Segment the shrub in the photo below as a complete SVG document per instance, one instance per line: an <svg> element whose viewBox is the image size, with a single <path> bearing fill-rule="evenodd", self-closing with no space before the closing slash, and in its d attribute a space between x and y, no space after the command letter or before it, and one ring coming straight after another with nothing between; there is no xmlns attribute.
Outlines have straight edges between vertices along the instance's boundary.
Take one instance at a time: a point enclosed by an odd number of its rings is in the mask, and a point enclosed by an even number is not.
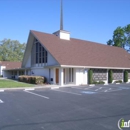
<svg viewBox="0 0 130 130"><path fill-rule="evenodd" d="M89 84L92 84L93 82L93 71L90 69L88 72L88 78Z"/></svg>
<svg viewBox="0 0 130 130"><path fill-rule="evenodd" d="M3 75L0 75L0 77L3 77Z"/></svg>
<svg viewBox="0 0 130 130"><path fill-rule="evenodd" d="M41 76L31 76L21 75L23 76L19 76L18 79L20 82L24 82L34 84L42 84L46 82L46 78Z"/></svg>
<svg viewBox="0 0 130 130"><path fill-rule="evenodd" d="M105 82L103 81L99 81L99 84L105 84Z"/></svg>
<svg viewBox="0 0 130 130"><path fill-rule="evenodd" d="M112 83L113 79L113 71L111 70L109 70L109 81L107 82Z"/></svg>
<svg viewBox="0 0 130 130"><path fill-rule="evenodd" d="M124 71L124 82L128 82L128 71Z"/></svg>
<svg viewBox="0 0 130 130"><path fill-rule="evenodd" d="M114 82L116 83L122 83L122 80L118 80L116 81Z"/></svg>
<svg viewBox="0 0 130 130"><path fill-rule="evenodd" d="M103 81L94 81L93 84L105 84L105 82Z"/></svg>

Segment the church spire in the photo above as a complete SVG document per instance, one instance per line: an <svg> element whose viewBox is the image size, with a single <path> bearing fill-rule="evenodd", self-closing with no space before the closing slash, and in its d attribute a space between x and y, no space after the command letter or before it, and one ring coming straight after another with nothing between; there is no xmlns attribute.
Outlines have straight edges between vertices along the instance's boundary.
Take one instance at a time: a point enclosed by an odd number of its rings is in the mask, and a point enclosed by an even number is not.
<svg viewBox="0 0 130 130"><path fill-rule="evenodd" d="M63 30L63 9L62 0L61 1L61 10L60 23L60 30Z"/></svg>
<svg viewBox="0 0 130 130"><path fill-rule="evenodd" d="M70 40L70 32L63 30L63 0L61 0L61 6L60 19L60 30L57 31L53 33L55 35L61 39L66 40Z"/></svg>

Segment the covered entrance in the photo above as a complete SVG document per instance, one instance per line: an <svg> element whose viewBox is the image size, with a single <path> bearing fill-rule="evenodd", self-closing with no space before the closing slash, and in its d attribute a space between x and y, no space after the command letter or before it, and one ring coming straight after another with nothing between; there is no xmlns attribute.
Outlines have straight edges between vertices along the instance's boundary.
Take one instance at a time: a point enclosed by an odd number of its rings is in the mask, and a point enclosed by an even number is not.
<svg viewBox="0 0 130 130"><path fill-rule="evenodd" d="M74 84L74 80L75 82L74 77L74 69L72 68L56 68L55 71L55 83L60 85L73 84Z"/></svg>

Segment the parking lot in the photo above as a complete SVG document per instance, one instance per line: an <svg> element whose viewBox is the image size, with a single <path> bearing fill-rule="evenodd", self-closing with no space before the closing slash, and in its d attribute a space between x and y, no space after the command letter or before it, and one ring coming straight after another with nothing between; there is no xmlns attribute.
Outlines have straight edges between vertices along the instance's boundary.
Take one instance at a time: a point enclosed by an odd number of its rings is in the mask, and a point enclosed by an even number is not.
<svg viewBox="0 0 130 130"><path fill-rule="evenodd" d="M8 91L0 92L0 130L118 130L117 124L119 119L123 118L127 121L130 120L130 84L120 84L116 85L108 85L86 86L82 86L78 87L74 86L68 87L64 87L57 89L46 89L26 90Z"/></svg>

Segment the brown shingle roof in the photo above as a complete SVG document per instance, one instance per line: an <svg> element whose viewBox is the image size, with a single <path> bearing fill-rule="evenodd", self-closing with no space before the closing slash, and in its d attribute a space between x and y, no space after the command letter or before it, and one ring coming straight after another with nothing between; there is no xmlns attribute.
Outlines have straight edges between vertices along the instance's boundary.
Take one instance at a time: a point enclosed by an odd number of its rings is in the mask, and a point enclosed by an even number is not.
<svg viewBox="0 0 130 130"><path fill-rule="evenodd" d="M6 66L6 69L12 69L21 68L21 62L17 62L13 61L15 62L7 61L0 61L0 65L2 66Z"/></svg>
<svg viewBox="0 0 130 130"><path fill-rule="evenodd" d="M31 31L32 34L38 39L40 43L44 45L45 47L53 56L61 65L67 65L84 66L88 66L107 67L113 67L126 68L130 68L130 60L128 55L129 55L124 49L117 47L113 47L106 45L101 44L88 41L81 40L72 38L69 40L71 41L63 40L53 34L49 34L35 31Z"/></svg>

